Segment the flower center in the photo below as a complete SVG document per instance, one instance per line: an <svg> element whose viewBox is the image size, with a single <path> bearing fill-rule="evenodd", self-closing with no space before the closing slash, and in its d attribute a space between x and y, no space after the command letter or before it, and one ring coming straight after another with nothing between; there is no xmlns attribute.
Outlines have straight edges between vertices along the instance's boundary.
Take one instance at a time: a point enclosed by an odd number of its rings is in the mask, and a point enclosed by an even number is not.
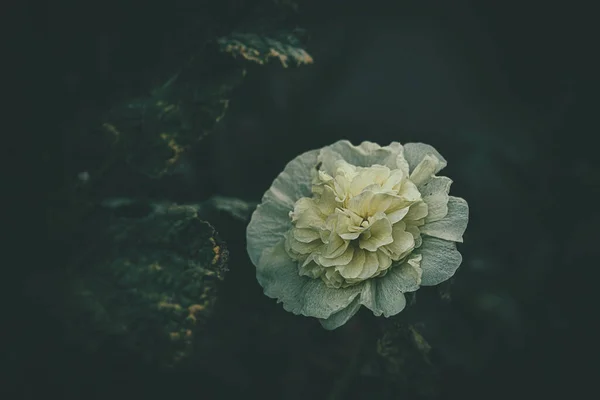
<svg viewBox="0 0 600 400"><path fill-rule="evenodd" d="M414 248L420 245L419 226L423 225L428 210L416 186L405 171L378 165L359 168L340 159L330 171L316 170L312 190L314 196L299 198L290 214L292 228L286 233L286 249L290 257L298 261L299 273L316 279L320 277L329 287L345 287L373 278L384 275L390 267L408 257Z"/></svg>

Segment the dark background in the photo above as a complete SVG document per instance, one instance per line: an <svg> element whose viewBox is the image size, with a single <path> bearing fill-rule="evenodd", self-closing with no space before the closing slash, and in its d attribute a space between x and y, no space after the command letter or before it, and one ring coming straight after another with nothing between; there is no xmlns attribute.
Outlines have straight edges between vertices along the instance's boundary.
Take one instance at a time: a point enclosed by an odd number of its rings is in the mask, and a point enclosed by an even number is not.
<svg viewBox="0 0 600 400"><path fill-rule="evenodd" d="M447 373L445 396L452 398L459 396L512 397L574 396L592 384L597 371L595 345L597 254L597 191L600 181L596 152L597 106L592 13L573 2L411 2L326 0L305 5L302 25L311 34L306 48L315 60L314 65L285 70L275 63L250 68L247 80L233 97L231 110L210 141L210 152L200 152L202 159L189 158L175 189L163 198L180 202L200 201L215 193L257 201L286 162L304 151L345 138L356 144L365 139L379 143L420 141L434 145L449 162L444 174L454 179L452 193L468 200L472 216L461 250L465 258L453 290L457 299L454 312L438 319L431 340L440 346ZM25 79L21 96L32 103L25 123L37 148L31 165L36 173L27 190L30 202L64 181L67 161L76 156L65 153L61 131L70 120L110 105L127 88L134 91L141 71L164 61L154 49L180 26L183 17L174 3L151 4L135 1L88 3L62 1L31 4L23 14L23 33L15 42ZM16 321L24 333L16 334L11 359L20 398L80 392L65 390L64 385L91 385L94 395L104 398L135 395L134 383L143 382L143 372L124 369L120 380L105 371L110 367L90 365L99 360L89 359L60 343L60 333L29 293ZM255 344L256 326L249 323L244 341L231 346L230 359L220 366L229 372L195 381L192 373L178 386L189 399L233 396L291 398L293 380L279 382L276 365L261 365L283 361L268 350L239 349ZM262 296L250 269L236 270L236 260L244 257L240 234L224 232L225 239L231 242L232 264L221 298L225 315L236 315L247 299ZM61 253L48 245L25 257L28 272L60 267ZM347 398L369 398L369 386L356 383ZM216 323L245 331L238 317L219 317ZM317 385L327 392L327 382L298 381L297 385ZM30 239L45 243L42 227ZM166 395L175 387L143 393ZM263 301L276 312L284 313L279 306ZM161 389L155 378L149 387Z"/></svg>

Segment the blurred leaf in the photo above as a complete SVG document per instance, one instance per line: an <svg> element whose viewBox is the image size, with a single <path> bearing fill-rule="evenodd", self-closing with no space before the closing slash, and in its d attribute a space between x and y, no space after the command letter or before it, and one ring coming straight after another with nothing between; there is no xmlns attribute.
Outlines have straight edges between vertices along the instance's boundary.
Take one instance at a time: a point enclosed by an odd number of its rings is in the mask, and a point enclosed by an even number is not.
<svg viewBox="0 0 600 400"><path fill-rule="evenodd" d="M71 338L90 350L100 349L105 341L116 341L126 351L137 354L141 359L164 366L172 366L192 355L195 341L200 340L217 298L217 287L227 269L228 250L210 224L198 218L194 207L182 206L167 206L157 208L145 216L134 218L115 216L109 218L104 228L94 227L100 231L90 236L84 254L76 263L66 307L68 332ZM119 211L125 215L143 213L146 208L135 211L135 204L126 204L127 208Z"/></svg>
<svg viewBox="0 0 600 400"><path fill-rule="evenodd" d="M230 53L235 57L240 57L257 63L262 65L266 63L272 58L278 59L285 68L290 64L300 65L313 63L312 57L301 47L301 43L297 36L302 31L295 31L291 33L282 33L272 36L268 36L250 33L234 33L226 37L218 39L218 43L222 51Z"/></svg>

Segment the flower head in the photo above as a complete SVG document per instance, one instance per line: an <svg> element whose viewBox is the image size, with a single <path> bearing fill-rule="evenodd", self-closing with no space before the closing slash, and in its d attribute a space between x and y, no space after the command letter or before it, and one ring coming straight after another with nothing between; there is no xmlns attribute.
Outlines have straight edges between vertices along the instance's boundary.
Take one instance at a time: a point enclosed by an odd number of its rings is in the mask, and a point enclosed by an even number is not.
<svg viewBox="0 0 600 400"><path fill-rule="evenodd" d="M292 160L275 180L253 215L247 230L248 253L257 270L257 277L266 295L282 302L285 309L294 313L319 318L325 328L334 329L342 325L364 305L376 315L392 316L402 311L406 304L404 293L415 291L422 285L435 285L450 278L463 260L454 242L461 242L468 221L468 205L463 199L449 196L451 179L435 175L447 165L445 159L431 146L419 143L410 143L403 146L396 142L384 147L367 141L356 147L347 141L339 141L330 146L307 152Z"/></svg>

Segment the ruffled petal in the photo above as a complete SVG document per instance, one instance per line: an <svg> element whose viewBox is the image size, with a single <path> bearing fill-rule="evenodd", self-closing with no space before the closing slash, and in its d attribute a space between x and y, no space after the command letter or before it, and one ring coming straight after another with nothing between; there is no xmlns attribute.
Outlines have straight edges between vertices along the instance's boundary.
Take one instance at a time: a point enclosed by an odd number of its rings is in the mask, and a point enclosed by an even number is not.
<svg viewBox="0 0 600 400"><path fill-rule="evenodd" d="M423 271L421 285L426 286L436 285L447 280L452 277L462 262L462 257L456 248L456 243L428 236L423 237L422 245L417 252L422 255L421 268Z"/></svg>
<svg viewBox="0 0 600 400"><path fill-rule="evenodd" d="M294 238L298 241L305 243L309 243L315 240L320 239L320 235L318 231L311 229L307 229L297 228L292 230Z"/></svg>
<svg viewBox="0 0 600 400"><path fill-rule="evenodd" d="M319 278L324 272L324 269L313 261L311 260L312 261L306 262L301 264L299 268L299 274L303 276L306 276L313 279Z"/></svg>
<svg viewBox="0 0 600 400"><path fill-rule="evenodd" d="M421 232L426 235L456 242L463 242L462 236L466 229L469 216L469 210L467 202L461 198L450 196L447 206L448 211L446 217L438 221L427 223L421 227Z"/></svg>
<svg viewBox="0 0 600 400"><path fill-rule="evenodd" d="M247 250L252 261L256 266L260 261L260 257L263 251L274 246L291 226L289 211L293 210L295 202L302 197L309 196L311 192L311 184L312 178L311 169L315 167L319 150L312 150L301 155L290 161L274 181L271 187L263 196L261 203L253 213L246 232L247 242Z"/></svg>
<svg viewBox="0 0 600 400"><path fill-rule="evenodd" d="M440 164L440 160L436 157L430 154L427 154L416 167L415 167L410 176L410 180L418 186L429 181L434 175Z"/></svg>
<svg viewBox="0 0 600 400"><path fill-rule="evenodd" d="M410 206L410 208L408 212L404 218L404 220L409 221L416 221L422 219L426 217L428 213L428 207L427 203L423 202L419 202Z"/></svg>
<svg viewBox="0 0 600 400"><path fill-rule="evenodd" d="M269 297L274 298L283 303L284 309L295 314L301 314L307 316L326 319L335 313L349 306L352 301L358 296L362 288L361 284L345 288L328 288L321 279L313 279L299 275L297 264L286 254L282 240L280 243L264 252L261 257L261 263L257 264L257 278L265 293Z"/></svg>
<svg viewBox="0 0 600 400"><path fill-rule="evenodd" d="M389 212L389 209L388 212L387 217L392 224L394 224L398 222L404 218L408 213L410 209L408 206L403 208L402 208Z"/></svg>
<svg viewBox="0 0 600 400"><path fill-rule="evenodd" d="M339 266L336 268L344 278L349 279L353 279L358 277L363 271L365 264L365 251L361 249L356 249L353 256L352 260L347 264L343 266Z"/></svg>
<svg viewBox="0 0 600 400"><path fill-rule="evenodd" d="M412 234L406 231L406 225L402 220L393 226L392 231L393 242L387 245L386 247L390 252L393 256L391 257L395 260L397 260L404 256L406 252L410 251L414 248L415 242Z"/></svg>
<svg viewBox="0 0 600 400"><path fill-rule="evenodd" d="M288 230L293 227L288 215L290 210L286 206L272 200L266 200L256 208L252 216L246 232L247 250L251 260L254 265L259 265L260 261L260 257L263 251L271 248L279 242L285 235Z"/></svg>
<svg viewBox="0 0 600 400"><path fill-rule="evenodd" d="M418 227L414 225L408 225L407 224L406 231L411 233L412 234L415 241L415 248L417 248L421 246L422 242L422 240L419 227Z"/></svg>
<svg viewBox="0 0 600 400"><path fill-rule="evenodd" d="M364 267L362 273L357 278L364 279L369 278L373 276L377 272L380 267L380 263L378 255L378 252L370 252L366 251L365 254L365 260ZM383 260L384 264L381 266L386 267L387 260Z"/></svg>
<svg viewBox="0 0 600 400"><path fill-rule="evenodd" d="M420 162L424 159L426 155L430 154L435 156L440 162L434 171L436 173L443 169L447 164L447 162L436 149L429 145L421 143L408 143L404 145L404 157L408 163L410 171L412 172Z"/></svg>
<svg viewBox="0 0 600 400"><path fill-rule="evenodd" d="M394 281L387 284L383 283L391 271L390 270L386 276L365 281L360 297L360 303L364 305L372 311L375 316L379 316L383 314L386 318L397 314L405 308L406 304L406 300L404 294L397 288L393 285Z"/></svg>
<svg viewBox="0 0 600 400"><path fill-rule="evenodd" d="M320 319L319 321L323 327L327 330L333 330L343 325L351 318L355 315L360 308L361 304L358 297L356 297L349 306L333 314L327 319Z"/></svg>
<svg viewBox="0 0 600 400"><path fill-rule="evenodd" d="M354 251L354 247L346 245L346 248L344 252L338 256L331 258L322 256L318 257L318 263L323 266L327 267L336 266L346 265L352 260Z"/></svg>
<svg viewBox="0 0 600 400"><path fill-rule="evenodd" d="M363 233L359 239L359 246L361 249L365 249L372 252L376 251L379 247L390 244L394 240L392 236L392 226L390 222L387 218L383 217L373 222L368 230Z"/></svg>
<svg viewBox="0 0 600 400"><path fill-rule="evenodd" d="M449 192L452 181L450 178L444 177L434 177L419 188L423 197L423 201L428 204L428 210L425 222L431 222L439 220L445 217L448 211L448 206Z"/></svg>
<svg viewBox="0 0 600 400"><path fill-rule="evenodd" d="M375 165L369 168L360 170L358 174L353 179L350 186L350 192L353 196L358 194L366 188L374 184L381 185L385 182L390 175L390 170L387 166Z"/></svg>
<svg viewBox="0 0 600 400"><path fill-rule="evenodd" d="M329 146L330 149L340 154L344 160L353 165L364 167L369 167L375 164L386 166L391 169L401 168L401 165L398 165L398 158L402 155L403 147L399 142L392 142L389 146L382 147L376 143L365 141L357 146L352 145L348 140L341 140ZM402 163L403 157L400 160Z"/></svg>

